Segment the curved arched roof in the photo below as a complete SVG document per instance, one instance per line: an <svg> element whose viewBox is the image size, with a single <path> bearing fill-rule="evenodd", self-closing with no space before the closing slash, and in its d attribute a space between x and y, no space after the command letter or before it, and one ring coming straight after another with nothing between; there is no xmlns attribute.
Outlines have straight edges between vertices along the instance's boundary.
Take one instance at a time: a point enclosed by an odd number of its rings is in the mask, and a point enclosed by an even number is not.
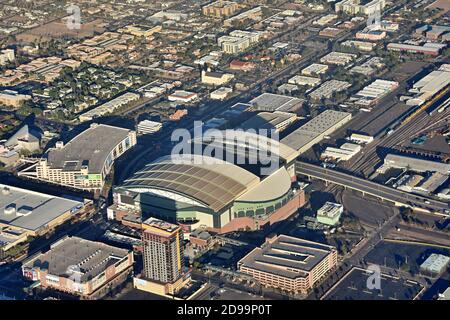
<svg viewBox="0 0 450 320"><path fill-rule="evenodd" d="M164 156L149 164L143 169L137 172L130 178L124 182L123 187L130 189L143 187L163 190L167 190L181 194L197 200L205 204L213 210L217 212L232 202L247 191L259 184L259 178L255 175L233 164L210 157L189 154L175 157Z"/></svg>
<svg viewBox="0 0 450 320"><path fill-rule="evenodd" d="M233 151L236 146L245 150L253 150L262 152L269 151L282 159L288 163L300 155L296 150L276 140L253 131L249 130L236 130L228 129L226 130L207 130L203 136L192 139L192 141L196 143L201 142L210 145L219 147L224 145L227 148L232 148ZM221 135L218 138L217 134Z"/></svg>

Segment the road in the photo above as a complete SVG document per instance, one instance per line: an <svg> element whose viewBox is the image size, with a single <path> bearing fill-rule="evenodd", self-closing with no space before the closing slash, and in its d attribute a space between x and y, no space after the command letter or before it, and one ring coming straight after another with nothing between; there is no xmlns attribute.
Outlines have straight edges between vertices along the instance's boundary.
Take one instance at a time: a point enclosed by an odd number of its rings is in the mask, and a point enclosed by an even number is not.
<svg viewBox="0 0 450 320"><path fill-rule="evenodd" d="M322 167L318 165L310 164L303 162L297 161L296 166L296 171L298 175L303 175L340 185L352 189L375 196L376 197L419 210L429 211L433 213L447 215L446 210L450 209L447 203L427 198L417 195L413 195L399 190L348 174Z"/></svg>

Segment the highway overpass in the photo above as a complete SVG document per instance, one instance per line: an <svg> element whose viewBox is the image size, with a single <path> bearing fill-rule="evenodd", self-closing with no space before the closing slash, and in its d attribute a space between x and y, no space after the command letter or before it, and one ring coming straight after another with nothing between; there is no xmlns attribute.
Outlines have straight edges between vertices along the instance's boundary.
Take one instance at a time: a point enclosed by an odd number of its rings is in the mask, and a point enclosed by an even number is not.
<svg viewBox="0 0 450 320"><path fill-rule="evenodd" d="M343 186L347 188L362 192L364 194L368 194L381 199L392 202L397 206L402 206L409 207L413 209L443 215L449 215L450 211L450 208L448 203L435 200L421 196L412 194L383 185L376 183L372 181L360 178L344 173L317 165L297 161L296 166L296 171L297 175L303 175L309 178L318 179L327 182Z"/></svg>

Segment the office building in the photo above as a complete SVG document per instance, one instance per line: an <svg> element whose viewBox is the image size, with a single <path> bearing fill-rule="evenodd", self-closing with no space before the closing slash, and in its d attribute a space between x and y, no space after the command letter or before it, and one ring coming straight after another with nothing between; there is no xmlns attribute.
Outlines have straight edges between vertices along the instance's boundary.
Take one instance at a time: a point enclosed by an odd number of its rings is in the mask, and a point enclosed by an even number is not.
<svg viewBox="0 0 450 320"><path fill-rule="evenodd" d="M301 154L305 152L315 144L323 140L325 137L330 135L339 128L351 120L351 114L349 113L330 110L326 110L281 140L280 142L296 150Z"/></svg>

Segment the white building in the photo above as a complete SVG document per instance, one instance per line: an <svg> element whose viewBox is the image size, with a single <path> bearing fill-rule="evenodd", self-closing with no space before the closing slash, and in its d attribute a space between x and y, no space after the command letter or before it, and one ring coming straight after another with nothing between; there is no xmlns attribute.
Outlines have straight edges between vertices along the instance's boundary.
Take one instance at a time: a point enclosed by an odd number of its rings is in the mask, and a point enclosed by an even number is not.
<svg viewBox="0 0 450 320"><path fill-rule="evenodd" d="M15 60L15 56L14 51L13 49L4 49L0 51L0 66L3 65L4 65Z"/></svg>
<svg viewBox="0 0 450 320"><path fill-rule="evenodd" d="M152 134L157 132L161 130L162 126L162 123L154 121L146 120L142 120L144 121L139 122L137 126L137 133L140 134Z"/></svg>

